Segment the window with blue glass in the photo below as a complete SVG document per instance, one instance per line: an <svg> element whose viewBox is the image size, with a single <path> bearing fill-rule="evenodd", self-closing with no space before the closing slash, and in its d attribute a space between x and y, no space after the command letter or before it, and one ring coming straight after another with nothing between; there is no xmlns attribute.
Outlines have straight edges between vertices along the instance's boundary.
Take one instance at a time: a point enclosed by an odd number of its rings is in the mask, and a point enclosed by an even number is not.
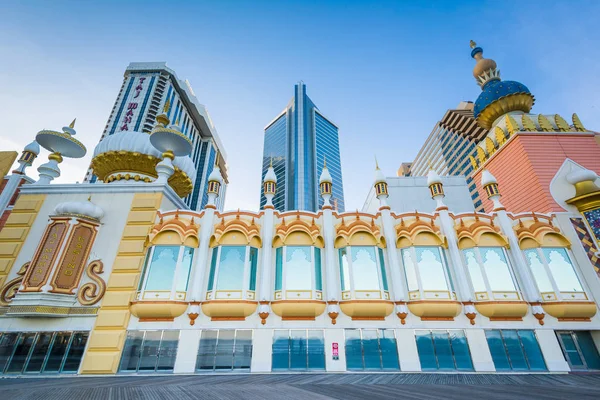
<svg viewBox="0 0 600 400"><path fill-rule="evenodd" d="M351 291L382 291L387 292L387 279L383 254L381 249L375 246L348 246L343 248L339 249L339 258L340 278L341 288L342 292Z"/></svg>
<svg viewBox="0 0 600 400"><path fill-rule="evenodd" d="M533 330L486 330L485 334L495 367L497 371L543 371L547 370L545 362L536 337Z"/></svg>
<svg viewBox="0 0 600 400"><path fill-rule="evenodd" d="M394 330L388 329L345 329L345 344L346 364L348 370L400 370L396 339Z"/></svg>
<svg viewBox="0 0 600 400"><path fill-rule="evenodd" d="M309 293L309 297L315 299L321 299L322 283L322 262L321 249L313 246L296 245L292 246L284 246L276 249L275 296L276 300L283 299L293 299L297 300L299 295Z"/></svg>
<svg viewBox="0 0 600 400"><path fill-rule="evenodd" d="M415 333L418 352L422 371L449 370L469 371L473 370L473 366L468 343L464 331L460 330L417 330Z"/></svg>
<svg viewBox="0 0 600 400"><path fill-rule="evenodd" d="M271 162L277 179L277 190L273 200L274 207L279 211L286 211L287 180L286 163L288 158L287 153L288 144L287 127L288 120L285 112L265 130L262 172L263 180ZM262 179L261 186L260 207L264 208L266 201L262 188Z"/></svg>
<svg viewBox="0 0 600 400"><path fill-rule="evenodd" d="M137 372L144 373L161 373L172 372L174 367L178 347L179 337L179 330L135 330L128 331L119 367L119 373L133 373Z"/></svg>
<svg viewBox="0 0 600 400"><path fill-rule="evenodd" d="M212 249L211 265L207 290L209 298L218 298L222 295L229 297L234 292L248 291L248 293L243 297L253 299L256 283L257 261L258 251L256 247L236 245L222 245Z"/></svg>
<svg viewBox="0 0 600 400"><path fill-rule="evenodd" d="M558 331L557 335L563 351L564 356L572 370L600 370L600 356L598 350L592 337L590 331Z"/></svg>
<svg viewBox="0 0 600 400"><path fill-rule="evenodd" d="M232 330L234 329L220 329L216 330L202 330L196 361L196 372L203 372L250 371L252 355L252 330L244 329Z"/></svg>
<svg viewBox="0 0 600 400"><path fill-rule="evenodd" d="M273 371L282 370L325 370L325 364L324 334L322 330L274 330L272 350L272 367Z"/></svg>

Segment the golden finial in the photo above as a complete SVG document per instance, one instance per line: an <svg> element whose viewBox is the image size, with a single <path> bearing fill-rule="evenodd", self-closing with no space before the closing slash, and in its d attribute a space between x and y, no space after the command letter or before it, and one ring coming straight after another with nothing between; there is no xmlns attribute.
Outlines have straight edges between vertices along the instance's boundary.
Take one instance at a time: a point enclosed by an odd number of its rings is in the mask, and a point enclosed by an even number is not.
<svg viewBox="0 0 600 400"><path fill-rule="evenodd" d="M163 113L168 113L170 109L170 101L168 98L163 108Z"/></svg>
<svg viewBox="0 0 600 400"><path fill-rule="evenodd" d="M220 157L220 152L218 152L216 157L215 160L215 166L219 167L218 166L218 165Z"/></svg>
<svg viewBox="0 0 600 400"><path fill-rule="evenodd" d="M470 41L470 46L472 49L476 47L477 45L475 41L471 40Z"/></svg>
<svg viewBox="0 0 600 400"><path fill-rule="evenodd" d="M380 169L378 165L378 161L376 155L374 156L376 165L376 170L379 170Z"/></svg>
<svg viewBox="0 0 600 400"><path fill-rule="evenodd" d="M91 202L91 195L89 195L87 201L90 202Z"/></svg>
<svg viewBox="0 0 600 400"><path fill-rule="evenodd" d="M76 117L71 123L69 126L69 128L73 129L75 125L76 119Z"/></svg>
<svg viewBox="0 0 600 400"><path fill-rule="evenodd" d="M324 160L323 169L326 169L327 168L326 163L326 155L324 155Z"/></svg>
<svg viewBox="0 0 600 400"><path fill-rule="evenodd" d="M175 125L178 126L179 126L179 116L178 116L175 122Z"/></svg>
<svg viewBox="0 0 600 400"><path fill-rule="evenodd" d="M272 162L272 160L273 158L271 154L270 159L270 163L269 167L272 168L273 167Z"/></svg>
<svg viewBox="0 0 600 400"><path fill-rule="evenodd" d="M433 170L433 168L431 160L432 159L428 159L427 163L429 168L429 170Z"/></svg>

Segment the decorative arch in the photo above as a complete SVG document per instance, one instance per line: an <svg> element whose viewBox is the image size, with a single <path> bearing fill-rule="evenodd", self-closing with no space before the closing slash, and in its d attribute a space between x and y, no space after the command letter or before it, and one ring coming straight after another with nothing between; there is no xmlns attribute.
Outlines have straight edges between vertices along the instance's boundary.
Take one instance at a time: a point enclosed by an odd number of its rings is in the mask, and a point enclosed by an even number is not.
<svg viewBox="0 0 600 400"><path fill-rule="evenodd" d="M197 248L199 244L198 233L198 225L196 225L193 216L190 220L184 219L180 219L177 211L173 217L166 220L162 217L160 218L159 223L153 226L148 236L149 245L183 245Z"/></svg>
<svg viewBox="0 0 600 400"><path fill-rule="evenodd" d="M403 218L400 219L400 224L396 226L396 248L402 248L414 246L440 246L447 247L447 243L446 239L441 233L438 227L435 225L433 216L426 216L430 219L429 223L424 221L418 213L414 214L415 219L409 224L405 223Z"/></svg>
<svg viewBox="0 0 600 400"><path fill-rule="evenodd" d="M385 239L381 234L379 226L375 224L374 218L372 216L370 223L363 220L357 211L355 218L348 222L342 216L341 223L336 228L335 248L345 247L351 245L358 245L377 246L382 248L386 247Z"/></svg>
<svg viewBox="0 0 600 400"><path fill-rule="evenodd" d="M519 223L516 229L517 236L519 240L519 245L521 249L526 249L540 247L562 247L571 248L571 242L560 232L559 228L554 226L550 218L547 218L548 222L540 221L538 217L533 213L533 223L526 226L520 218Z"/></svg>
<svg viewBox="0 0 600 400"><path fill-rule="evenodd" d="M211 238L209 246L214 247L220 245L248 245L259 248L262 247L262 242L260 236L260 228L255 222L254 216L250 221L240 218L240 214L236 214L235 218L228 221L227 222L223 216L219 225L216 226L214 233Z"/></svg>
<svg viewBox="0 0 600 400"><path fill-rule="evenodd" d="M456 229L458 241L458 245L460 249L466 249L478 246L487 247L508 247L509 245L507 239L500 232L499 227L495 226L494 223L493 218L485 216L490 221L484 221L480 219L479 215L475 214L475 218L467 225L461 217L459 225Z"/></svg>
<svg viewBox="0 0 600 400"><path fill-rule="evenodd" d="M282 222L276 227L273 243L274 248L286 245L308 245L323 248L324 246L324 241L319 227L315 222L314 216L310 223L300 217L300 213L298 212L295 218L288 222L286 221L285 217L282 218Z"/></svg>

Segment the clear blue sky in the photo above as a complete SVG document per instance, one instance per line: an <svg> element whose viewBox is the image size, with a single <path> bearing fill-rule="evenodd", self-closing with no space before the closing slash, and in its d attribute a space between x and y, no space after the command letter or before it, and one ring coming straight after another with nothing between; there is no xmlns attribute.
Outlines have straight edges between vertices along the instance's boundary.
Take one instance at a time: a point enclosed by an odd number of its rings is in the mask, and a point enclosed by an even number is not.
<svg viewBox="0 0 600 400"><path fill-rule="evenodd" d="M78 136L88 148L88 155L82 160L64 160L62 181L81 180L119 90L124 70L130 61L167 61L180 77L189 80L201 103L206 105L228 153L230 181L226 208L257 209L259 200L260 174L264 126L287 105L298 79L307 83L307 92L320 109L339 126L347 210L361 208L372 181L375 153L384 172L392 177L402 161L411 161L435 124L448 108L453 108L462 100L475 100L480 91L471 74L474 62L470 57L469 39L473 39L484 48L484 56L495 59L504 79L517 80L527 85L536 98L533 113L561 113L567 120L576 111L587 128L600 131L599 98L600 1L380 1L212 1L0 1L0 109L5 120L0 135L0 150L20 150L42 128L58 129L77 117ZM45 151L34 167L47 160Z"/></svg>

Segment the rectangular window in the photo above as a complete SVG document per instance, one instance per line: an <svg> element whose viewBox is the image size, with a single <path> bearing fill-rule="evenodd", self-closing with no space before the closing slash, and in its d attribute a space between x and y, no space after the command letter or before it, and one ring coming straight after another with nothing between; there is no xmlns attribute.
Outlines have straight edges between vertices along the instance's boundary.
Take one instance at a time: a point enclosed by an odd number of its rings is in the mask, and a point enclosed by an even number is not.
<svg viewBox="0 0 600 400"><path fill-rule="evenodd" d="M282 265L283 249L284 248L280 247L276 249L276 265L275 286L275 291L279 291L282 290L282 281L283 277L282 275L283 271L282 270Z"/></svg>
<svg viewBox="0 0 600 400"><path fill-rule="evenodd" d="M384 291L388 291L388 285L385 265L383 249L379 248L378 247L380 266L381 274L383 286Z"/></svg>
<svg viewBox="0 0 600 400"><path fill-rule="evenodd" d="M486 330L486 336L494 364L497 371L505 371L509 370L522 371L546 371L546 366L538 343L533 331L529 330Z"/></svg>
<svg viewBox="0 0 600 400"><path fill-rule="evenodd" d="M314 247L315 257L315 282L316 290L321 291L322 291L322 266L321 261L322 263L321 254L321 249L317 247Z"/></svg>
<svg viewBox="0 0 600 400"><path fill-rule="evenodd" d="M221 330L206 330L202 331L199 348L196 361L196 371L204 372L219 371L217 372L236 371L247 371L250 369L252 354L252 330L231 330L223 329Z"/></svg>
<svg viewBox="0 0 600 400"><path fill-rule="evenodd" d="M214 280L216 269L217 258L219 249L220 248L216 247L212 249L211 267L209 275L208 286L208 291L212 291L214 288Z"/></svg>
<svg viewBox="0 0 600 400"><path fill-rule="evenodd" d="M417 348L422 370L457 370L472 371L473 367L468 344L464 331L460 330L415 330Z"/></svg>
<svg viewBox="0 0 600 400"><path fill-rule="evenodd" d="M341 290L343 291L350 290L349 279L349 267L347 259L347 250L344 248L339 249L339 260L340 274Z"/></svg>
<svg viewBox="0 0 600 400"><path fill-rule="evenodd" d="M119 368L119 372L144 372L148 373L161 372L161 373L173 371L178 346L179 334L179 330L165 330L145 331L142 330L138 331L128 331L126 340L123 351Z"/></svg>
<svg viewBox="0 0 600 400"><path fill-rule="evenodd" d="M393 330L379 329L345 329L346 340L345 344L347 368L349 370L399 370L399 363L398 354L395 336Z"/></svg>
<svg viewBox="0 0 600 400"><path fill-rule="evenodd" d="M272 357L272 368L274 371L279 370L325 370L324 334L322 330L275 330L273 338Z"/></svg>
<svg viewBox="0 0 600 400"><path fill-rule="evenodd" d="M256 289L256 281L257 269L258 253L258 249L256 248L251 247L250 250L250 273L249 290L255 291Z"/></svg>

